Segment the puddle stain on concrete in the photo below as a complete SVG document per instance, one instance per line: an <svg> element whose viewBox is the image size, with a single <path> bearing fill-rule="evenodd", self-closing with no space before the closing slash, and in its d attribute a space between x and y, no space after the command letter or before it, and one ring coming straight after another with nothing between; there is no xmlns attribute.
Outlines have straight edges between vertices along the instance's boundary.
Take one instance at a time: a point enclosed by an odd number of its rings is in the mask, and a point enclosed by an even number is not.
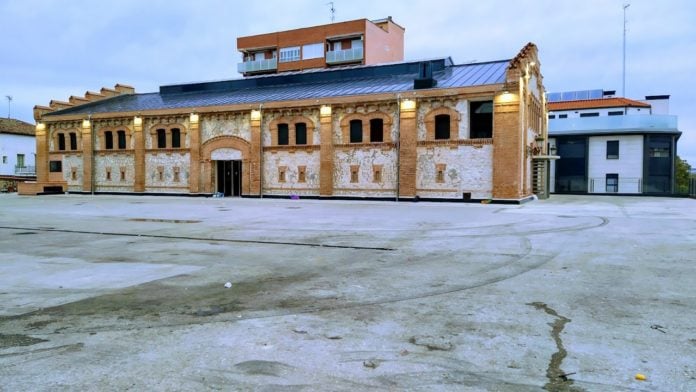
<svg viewBox="0 0 696 392"><path fill-rule="evenodd" d="M49 341L44 339L36 338L27 335L17 334L0 334L0 349L12 347L27 346Z"/></svg>
<svg viewBox="0 0 696 392"><path fill-rule="evenodd" d="M570 374L565 372L561 369L561 365L567 354L567 352L564 346L560 335L566 324L572 320L559 314L553 309L546 304L541 302L526 303L538 310L542 310L546 313L556 318L554 322L548 324L552 327L551 334L558 350L552 354L547 370L546 375L549 381L544 385L543 389L550 391L561 391L578 392L583 390L573 386L573 380L567 377Z"/></svg>
<svg viewBox="0 0 696 392"><path fill-rule="evenodd" d="M159 322L167 323L175 320L189 322L202 317L208 318L217 315L252 310L271 310L275 309L296 310L308 304L304 301L292 301L292 293L302 291L297 288L316 277L313 272L294 275L274 276L234 282L230 288L225 288L222 282L195 286L178 285L179 280L191 278L185 276L147 283L122 289L118 291L69 303L15 316L0 316L0 330L10 327L18 332L17 328L39 330L50 328L49 324L79 326L87 323L106 324L144 320L151 326Z"/></svg>

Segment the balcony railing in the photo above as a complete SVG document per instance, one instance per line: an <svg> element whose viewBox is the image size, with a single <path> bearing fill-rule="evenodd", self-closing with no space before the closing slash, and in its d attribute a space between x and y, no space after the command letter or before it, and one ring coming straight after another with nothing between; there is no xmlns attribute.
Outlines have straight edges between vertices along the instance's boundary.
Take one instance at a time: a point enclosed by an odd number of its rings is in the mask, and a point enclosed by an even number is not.
<svg viewBox="0 0 696 392"><path fill-rule="evenodd" d="M277 58L273 58L271 59L258 60L250 61L246 61L238 64L238 72L243 73L248 73L264 71L277 69Z"/></svg>
<svg viewBox="0 0 696 392"><path fill-rule="evenodd" d="M642 178L635 178L619 177L618 182L607 184L606 177L599 177L595 178L589 178L589 193L605 193L609 194L614 193L642 193Z"/></svg>
<svg viewBox="0 0 696 392"><path fill-rule="evenodd" d="M22 166L15 166L15 175L22 176L34 176L36 175L36 171L35 166L28 166L24 165Z"/></svg>
<svg viewBox="0 0 696 392"><path fill-rule="evenodd" d="M549 119L549 132L551 136L591 131L608 132L616 130L657 131L677 131L677 116L671 115L624 115L618 116L580 117L573 118L555 119Z"/></svg>
<svg viewBox="0 0 696 392"><path fill-rule="evenodd" d="M329 64L358 61L363 59L364 55L364 49L360 47L356 48L348 49L343 50L331 51L326 52L326 62Z"/></svg>

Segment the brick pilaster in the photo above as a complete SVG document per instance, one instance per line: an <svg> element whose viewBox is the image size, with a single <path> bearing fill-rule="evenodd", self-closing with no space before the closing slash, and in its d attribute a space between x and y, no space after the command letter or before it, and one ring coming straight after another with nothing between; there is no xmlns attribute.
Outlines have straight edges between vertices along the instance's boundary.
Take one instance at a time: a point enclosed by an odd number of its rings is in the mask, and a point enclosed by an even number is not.
<svg viewBox="0 0 696 392"><path fill-rule="evenodd" d="M49 147L48 132L45 124L39 124L36 128L36 161L35 159L36 168L37 182L41 183L44 182L48 182L49 178L48 173L48 165L49 155L48 157Z"/></svg>
<svg viewBox="0 0 696 392"><path fill-rule="evenodd" d="M189 169L189 189L191 193L199 193L200 189L200 137L199 118L197 114L193 114L190 118L189 131L190 168Z"/></svg>
<svg viewBox="0 0 696 392"><path fill-rule="evenodd" d="M134 148L134 192L145 192L145 137L143 130L142 119L139 119L134 122L134 139L135 143Z"/></svg>
<svg viewBox="0 0 696 392"><path fill-rule="evenodd" d="M415 108L407 110L401 109L399 119L399 198L414 198L416 194L417 144L417 129L416 112Z"/></svg>
<svg viewBox="0 0 696 392"><path fill-rule="evenodd" d="M94 150L93 147L93 130L92 121L83 121L81 129L82 133L82 144L83 180L82 191L87 192L95 191L92 188L92 178L93 166L92 168Z"/></svg>
<svg viewBox="0 0 696 392"><path fill-rule="evenodd" d="M330 112L320 115L320 196L329 196L333 195L334 158L333 135L332 115Z"/></svg>
<svg viewBox="0 0 696 392"><path fill-rule="evenodd" d="M251 119L250 123L251 125L250 159L249 160L250 164L249 177L250 178L249 191L250 195L261 195L261 186L260 182L261 174L261 153L262 155L261 146L261 119L259 115L259 119Z"/></svg>
<svg viewBox="0 0 696 392"><path fill-rule="evenodd" d="M515 93L499 94L494 98L493 132L493 199L518 199L523 197L524 179L524 147L523 134L520 113L520 99L516 89L510 89Z"/></svg>

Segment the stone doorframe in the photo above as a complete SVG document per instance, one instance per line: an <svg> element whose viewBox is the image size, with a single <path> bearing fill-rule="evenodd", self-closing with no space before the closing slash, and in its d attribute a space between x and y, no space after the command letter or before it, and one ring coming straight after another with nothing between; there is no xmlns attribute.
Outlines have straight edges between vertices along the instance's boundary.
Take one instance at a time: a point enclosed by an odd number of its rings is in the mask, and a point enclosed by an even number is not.
<svg viewBox="0 0 696 392"><path fill-rule="evenodd" d="M245 140L235 136L219 136L208 140L201 147L201 157L200 166L203 192L210 193L214 193L215 180L214 176L215 172L213 167L212 154L215 150L224 148L227 149L233 149L241 152L242 160L242 182L241 195L250 195L251 172L250 151L250 143Z"/></svg>

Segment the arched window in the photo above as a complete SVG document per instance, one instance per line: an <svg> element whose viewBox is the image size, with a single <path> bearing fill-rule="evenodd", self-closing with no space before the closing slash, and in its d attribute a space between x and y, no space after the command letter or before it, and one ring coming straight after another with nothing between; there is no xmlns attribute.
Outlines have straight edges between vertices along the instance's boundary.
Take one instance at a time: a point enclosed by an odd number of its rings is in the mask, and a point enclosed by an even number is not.
<svg viewBox="0 0 696 392"><path fill-rule="evenodd" d="M350 123L350 143L362 143L363 139L362 134L363 131L362 126L362 120L357 119L355 120L351 120Z"/></svg>
<svg viewBox="0 0 696 392"><path fill-rule="evenodd" d="M450 116L446 114L435 115L435 140L446 140L450 139Z"/></svg>
<svg viewBox="0 0 696 392"><path fill-rule="evenodd" d="M295 126L295 144L298 145L306 145L307 143L307 128L306 123L302 122L300 123L296 123Z"/></svg>
<svg viewBox="0 0 696 392"><path fill-rule="evenodd" d="M66 149L66 145L65 136L63 133L59 133L58 136L58 150L63 151Z"/></svg>
<svg viewBox="0 0 696 392"><path fill-rule="evenodd" d="M167 147L166 138L166 133L165 129L158 129L156 130L157 136L157 148L165 148Z"/></svg>
<svg viewBox="0 0 696 392"><path fill-rule="evenodd" d="M106 131L104 132L105 144L105 149L113 149L113 135L112 131Z"/></svg>
<svg viewBox="0 0 696 392"><path fill-rule="evenodd" d="M278 124L278 145L289 145L289 127L287 123L282 123Z"/></svg>
<svg viewBox="0 0 696 392"><path fill-rule="evenodd" d="M126 149L126 134L124 130L119 130L118 132L117 130L118 148L119 149Z"/></svg>
<svg viewBox="0 0 696 392"><path fill-rule="evenodd" d="M180 148L181 146L181 133L179 128L173 128L171 129L172 141L172 148Z"/></svg>
<svg viewBox="0 0 696 392"><path fill-rule="evenodd" d="M384 142L384 136L383 127L384 129L383 119L379 118L370 119L370 143L380 142Z"/></svg>

